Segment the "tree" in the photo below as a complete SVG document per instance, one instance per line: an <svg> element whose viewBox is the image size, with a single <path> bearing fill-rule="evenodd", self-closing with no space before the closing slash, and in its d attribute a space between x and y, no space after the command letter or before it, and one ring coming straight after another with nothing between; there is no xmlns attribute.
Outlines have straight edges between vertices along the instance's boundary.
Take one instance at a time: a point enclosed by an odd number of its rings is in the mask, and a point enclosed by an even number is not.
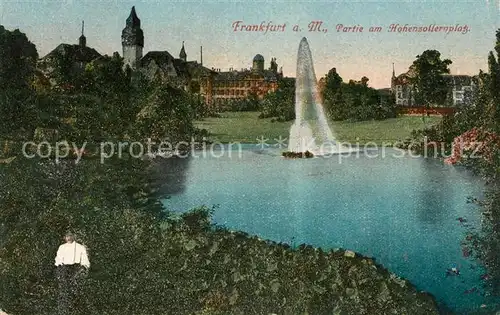
<svg viewBox="0 0 500 315"><path fill-rule="evenodd" d="M196 114L197 101L190 97L188 93L159 82L152 82L154 87L149 95L144 95L144 102L140 111L137 115L134 125L134 134L137 139L144 138L150 138L158 140L164 140L168 138L171 143L176 143L179 141L187 141L194 133L195 128L193 124Z"/></svg>
<svg viewBox="0 0 500 315"><path fill-rule="evenodd" d="M342 90L343 80L337 72L336 68L332 68L328 73L325 78L325 85L322 91L323 104L325 108L326 113L334 120L345 120L347 117L347 109L345 105L345 101L343 97Z"/></svg>
<svg viewBox="0 0 500 315"><path fill-rule="evenodd" d="M117 138L124 138L129 130L131 125L135 120L135 116L139 109L132 101L132 94L138 91L132 87L130 74L124 70L123 59L116 53L111 57L105 56L88 64L83 75L82 92L93 97L97 101L93 102L96 107L92 109L95 113L93 114L95 118L103 118L100 122L108 135L112 135ZM88 121L89 125L97 122ZM102 114L98 114L97 111L102 111ZM87 114L86 117L93 117ZM79 108L75 108L77 113Z"/></svg>
<svg viewBox="0 0 500 315"><path fill-rule="evenodd" d="M287 121L295 119L295 81L292 79L284 78L278 81L278 87L276 91L271 93L267 94L262 102L260 118L271 118L269 117L277 118L278 121Z"/></svg>
<svg viewBox="0 0 500 315"><path fill-rule="evenodd" d="M0 116L2 119L0 126L0 134L9 135L15 134L18 130L23 129L27 131L33 131L37 117L35 106L34 90L32 84L34 79L36 62L38 58L38 54L35 45L30 42L24 33L20 32L19 30L9 31L0 25Z"/></svg>
<svg viewBox="0 0 500 315"><path fill-rule="evenodd" d="M491 95L492 106L492 110L490 122L491 126L500 132L500 28L496 33L496 43L494 49L496 53L496 58L494 52L490 51L488 58L489 76L488 88Z"/></svg>
<svg viewBox="0 0 500 315"><path fill-rule="evenodd" d="M363 76L360 81L349 80L349 83L342 83L342 79L334 67L330 70L325 79L325 85L322 91L326 112L332 120L347 120L360 121L374 119L384 119L396 116L396 109L395 102L390 96L384 96L378 91L368 86L369 78Z"/></svg>
<svg viewBox="0 0 500 315"><path fill-rule="evenodd" d="M0 90L15 88L16 89L29 87L34 77L35 70L38 54L35 45L29 41L25 34L21 32L17 29L13 31L9 31L0 25Z"/></svg>
<svg viewBox="0 0 500 315"><path fill-rule="evenodd" d="M437 104L441 105L445 103L448 90L448 85L443 75L449 73L450 71L448 67L453 62L448 59L441 60L441 55L439 51L435 50L426 50L421 55L417 55L415 60L410 68L416 74L410 80L413 85L415 101L419 104L426 106L428 108L432 104Z"/></svg>
<svg viewBox="0 0 500 315"><path fill-rule="evenodd" d="M237 112L244 111L256 111L260 110L261 102L258 96L255 92L250 92L246 98L238 99L230 99L226 109L229 111L233 111Z"/></svg>

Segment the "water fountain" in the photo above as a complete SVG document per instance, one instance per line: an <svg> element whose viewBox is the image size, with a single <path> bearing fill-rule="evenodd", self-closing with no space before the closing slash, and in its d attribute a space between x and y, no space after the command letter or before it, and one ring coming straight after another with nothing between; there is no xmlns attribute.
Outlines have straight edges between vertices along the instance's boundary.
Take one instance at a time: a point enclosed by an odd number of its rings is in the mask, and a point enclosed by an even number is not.
<svg viewBox="0 0 500 315"><path fill-rule="evenodd" d="M316 77L313 64L311 52L306 37L301 40L298 51L296 77L295 108L296 119L290 130L289 142L288 149L290 153L300 153L309 151L315 155L320 155L349 152L353 150L337 143L335 137L328 124L319 96Z"/></svg>

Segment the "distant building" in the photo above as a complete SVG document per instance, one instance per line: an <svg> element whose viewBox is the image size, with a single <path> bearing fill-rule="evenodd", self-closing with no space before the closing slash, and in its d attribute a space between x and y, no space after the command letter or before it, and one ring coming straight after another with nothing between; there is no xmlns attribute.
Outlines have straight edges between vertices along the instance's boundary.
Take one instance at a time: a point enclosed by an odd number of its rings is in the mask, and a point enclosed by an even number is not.
<svg viewBox="0 0 500 315"><path fill-rule="evenodd" d="M63 43L58 45L56 48L40 59L37 66L40 71L40 73L47 77L53 85L55 82L53 74L57 63L61 62L66 63L62 66L68 67L68 71L83 71L88 63L103 56L94 49L87 46L86 42L86 38L84 35L84 25L82 21L82 33L78 40L78 44L67 44Z"/></svg>
<svg viewBox="0 0 500 315"><path fill-rule="evenodd" d="M262 99L266 93L277 89L277 80L282 77L282 71L278 72L278 68L275 57L271 61L269 70L264 70L264 57L259 54L254 57L252 69L237 71L232 69L223 72L215 68L208 69L202 65L202 52L200 48L200 64L196 61L188 61L186 51L183 42L178 59L173 56L167 51L152 51L143 56L144 36L140 26L140 21L133 6L129 17L126 21L126 25L122 32L122 42L125 65L136 71L140 71L149 79L158 78L174 86L182 88L187 91L202 95L207 104L219 104L231 100L245 98L253 94Z"/></svg>
<svg viewBox="0 0 500 315"><path fill-rule="evenodd" d="M475 84L473 76L465 75L452 75L446 74L442 76L447 80L448 85L452 87L449 92L449 96L452 106L460 105L464 104L467 94L471 95Z"/></svg>
<svg viewBox="0 0 500 315"><path fill-rule="evenodd" d="M133 6L121 34L122 50L124 67L134 73L141 74L148 80L159 80L174 87L193 93L199 94L207 104L223 103L230 100L246 98L250 95L255 95L259 98L263 98L267 93L277 90L278 80L284 76L282 70L278 71L278 66L275 58L272 58L269 69L264 69L265 60L263 56L259 54L254 57L252 69L231 70L222 72L218 69L203 67L202 50L200 46L200 61L189 61L183 41L178 58L167 51L151 51L143 54L145 36L141 26L141 22ZM78 71L83 71L88 63L99 61L103 56L94 49L88 47L82 23L82 34L78 41L78 45L61 44L39 61L39 70L49 79L58 61L64 60L71 64L71 70Z"/></svg>
<svg viewBox="0 0 500 315"><path fill-rule="evenodd" d="M411 79L415 76L415 73L411 70L396 77L395 72L394 65L393 63L393 68L391 82L391 90L395 97L396 105L405 106L416 106L412 89Z"/></svg>
<svg viewBox="0 0 500 315"><path fill-rule="evenodd" d="M411 69L405 73L401 74L398 76L395 75L394 64L391 81L391 92L395 95L396 104L402 106L422 106L422 104L416 104L414 97L414 89L410 80L415 77L415 72ZM474 81L473 76L465 75L459 75L443 74L444 77L449 87L447 103L442 105L455 106L464 104L465 96L468 92L472 92L474 85Z"/></svg>
<svg viewBox="0 0 500 315"><path fill-rule="evenodd" d="M210 101L206 91L202 87L207 86L206 82L215 73L196 61L188 61L183 41L178 59L167 51L151 51L143 56L144 38L144 34L141 28L141 21L138 17L134 6L132 8L129 17L127 18L125 27L122 31L122 42L124 65L134 71L141 72L148 80L158 79L165 83L192 93L198 93L204 96L206 102Z"/></svg>
<svg viewBox="0 0 500 315"><path fill-rule="evenodd" d="M231 69L228 71L222 72L216 69L216 75L212 77L211 88L206 91L212 95L212 100L214 104L223 104L232 100L243 99L253 95L261 99L267 94L275 91L278 87L278 81L283 78L282 68L278 73L278 66L275 58L272 58L269 69L264 69L264 65L265 61L263 55L257 54L253 59L253 65L252 69L242 69L239 71Z"/></svg>

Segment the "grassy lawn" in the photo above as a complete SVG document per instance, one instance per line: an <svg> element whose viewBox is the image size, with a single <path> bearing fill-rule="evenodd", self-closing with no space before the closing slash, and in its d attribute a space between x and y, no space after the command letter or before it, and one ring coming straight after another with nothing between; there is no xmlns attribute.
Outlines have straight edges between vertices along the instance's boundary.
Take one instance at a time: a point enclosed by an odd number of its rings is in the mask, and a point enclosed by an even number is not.
<svg viewBox="0 0 500 315"><path fill-rule="evenodd" d="M269 139L269 143L274 143L280 136L287 139L292 122L271 122L271 119L258 119L259 112L227 112L221 114L222 118L207 118L201 121L196 122L196 127L207 129L211 134L211 139L215 141L219 141L223 143L235 142L248 143L256 143L258 138L263 137ZM374 142L380 145L384 142L394 142L399 140L403 140L410 135L411 131L415 129L420 129L440 121L441 117L425 117L425 124L422 120L422 116L405 116L397 118L380 121L352 122L330 122L330 126L340 141L364 144L368 142Z"/></svg>

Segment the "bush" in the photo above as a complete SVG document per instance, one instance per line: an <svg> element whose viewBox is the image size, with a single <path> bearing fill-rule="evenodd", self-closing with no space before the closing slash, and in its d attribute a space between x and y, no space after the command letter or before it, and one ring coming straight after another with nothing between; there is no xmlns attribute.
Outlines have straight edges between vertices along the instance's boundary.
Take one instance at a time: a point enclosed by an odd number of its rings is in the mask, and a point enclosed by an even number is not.
<svg viewBox="0 0 500 315"><path fill-rule="evenodd" d="M181 215L183 222L191 231L196 232L206 231L210 229L212 225L211 221L215 208L199 207L185 213Z"/></svg>

